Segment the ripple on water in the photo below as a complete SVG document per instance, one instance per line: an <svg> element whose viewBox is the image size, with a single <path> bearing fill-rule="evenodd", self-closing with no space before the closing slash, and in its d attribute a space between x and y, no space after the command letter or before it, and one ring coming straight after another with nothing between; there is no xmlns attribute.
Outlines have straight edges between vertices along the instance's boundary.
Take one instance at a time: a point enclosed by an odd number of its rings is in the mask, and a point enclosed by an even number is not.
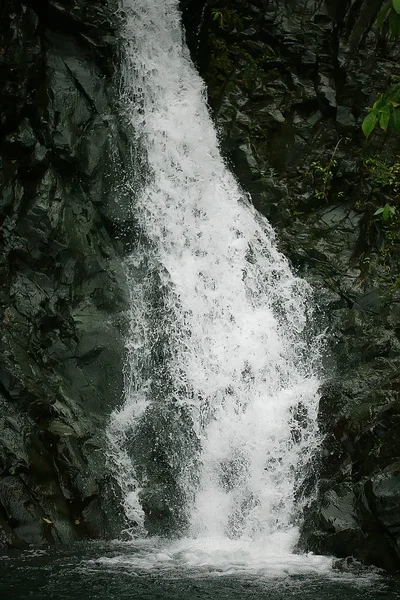
<svg viewBox="0 0 400 600"><path fill-rule="evenodd" d="M375 569L360 569L344 573L332 568L332 559L322 556L285 554L279 551L279 544L275 543L275 551L250 542L209 539L183 539L169 542L152 538L130 542L78 544L67 550L29 551L18 554L11 552L0 555L2 567L0 574L0 600L226 600L376 600L380 598L400 599L399 579L384 575Z"/></svg>

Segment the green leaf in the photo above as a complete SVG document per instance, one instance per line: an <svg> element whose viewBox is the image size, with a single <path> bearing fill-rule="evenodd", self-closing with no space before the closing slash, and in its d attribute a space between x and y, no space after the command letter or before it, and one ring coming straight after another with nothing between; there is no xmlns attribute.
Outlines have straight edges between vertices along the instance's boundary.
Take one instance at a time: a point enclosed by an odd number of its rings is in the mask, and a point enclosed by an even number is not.
<svg viewBox="0 0 400 600"><path fill-rule="evenodd" d="M389 27L392 37L396 38L400 36L400 16L397 12L391 11L389 15Z"/></svg>
<svg viewBox="0 0 400 600"><path fill-rule="evenodd" d="M382 218L385 222L392 215L396 215L396 207L391 205L388 202L385 206L380 208L375 211L374 216L382 215Z"/></svg>
<svg viewBox="0 0 400 600"><path fill-rule="evenodd" d="M376 100L373 106L373 111L378 111L382 106L384 102L383 100L383 96L380 96L377 101Z"/></svg>
<svg viewBox="0 0 400 600"><path fill-rule="evenodd" d="M394 9L396 12L396 13L400 15L400 0L392 0L392 4Z"/></svg>
<svg viewBox="0 0 400 600"><path fill-rule="evenodd" d="M389 124L390 116L390 107L387 105L380 109L379 126L386 132Z"/></svg>
<svg viewBox="0 0 400 600"><path fill-rule="evenodd" d="M400 86L399 84L395 84L395 85L391 87L387 95L388 97L388 101L393 102L400 102Z"/></svg>
<svg viewBox="0 0 400 600"><path fill-rule="evenodd" d="M390 210L390 205L388 204L386 204L383 210L382 215L383 220L385 220L386 221L389 217L391 211Z"/></svg>
<svg viewBox="0 0 400 600"><path fill-rule="evenodd" d="M389 122L389 130L394 133L400 134L400 109L395 109L391 114Z"/></svg>
<svg viewBox="0 0 400 600"><path fill-rule="evenodd" d="M362 125L362 130L367 139L368 138L372 131L373 131L378 120L378 116L376 112L375 111L371 111L364 119Z"/></svg>
<svg viewBox="0 0 400 600"><path fill-rule="evenodd" d="M380 11L378 14L377 19L377 23L380 30L382 30L385 19L389 11L391 10L392 6L392 0L388 0L388 1Z"/></svg>

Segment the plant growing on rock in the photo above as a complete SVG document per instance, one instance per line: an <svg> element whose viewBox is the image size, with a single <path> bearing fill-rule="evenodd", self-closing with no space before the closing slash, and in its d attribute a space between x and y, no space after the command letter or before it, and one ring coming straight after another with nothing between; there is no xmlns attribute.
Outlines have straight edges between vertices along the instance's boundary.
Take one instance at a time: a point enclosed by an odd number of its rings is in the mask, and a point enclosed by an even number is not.
<svg viewBox="0 0 400 600"><path fill-rule="evenodd" d="M396 207L388 203L387 202L385 206L380 208L375 211L374 216L376 216L381 215L383 220L386 221L392 216L396 215Z"/></svg>
<svg viewBox="0 0 400 600"><path fill-rule="evenodd" d="M332 187L332 183L334 175L334 169L337 165L336 154L341 141L340 138L335 147L327 164L324 164L319 161L315 161L311 163L311 173L317 188L314 191L316 198L327 201Z"/></svg>
<svg viewBox="0 0 400 600"><path fill-rule="evenodd" d="M400 84L395 84L384 94L382 94L370 109L362 124L362 129L367 139L377 125L383 130L398 134L400 131Z"/></svg>
<svg viewBox="0 0 400 600"><path fill-rule="evenodd" d="M390 222L397 214L397 210L396 206L400 193L400 160L396 160L393 164L375 157L365 159L364 164L368 170L367 179L373 188L381 197L383 192L388 199L385 205L380 207L374 212L374 216L380 216L384 222Z"/></svg>
<svg viewBox="0 0 400 600"><path fill-rule="evenodd" d="M240 31L244 29L246 25L250 20L248 17L240 16L236 10L225 8L213 8L211 12L212 20L222 29L226 31Z"/></svg>
<svg viewBox="0 0 400 600"><path fill-rule="evenodd" d="M222 29L224 25L224 22L223 15L221 11L217 9L213 9L212 14L212 20L218 22L218 23Z"/></svg>
<svg viewBox="0 0 400 600"><path fill-rule="evenodd" d="M377 99L372 108L368 108L368 115L363 119L362 128L364 134L367 139L377 125L386 132L400 134L400 84L398 82ZM398 38L400 35L400 0L388 0L378 14L377 21L379 29L382 31L387 22L390 34L392 38Z"/></svg>
<svg viewBox="0 0 400 600"><path fill-rule="evenodd" d="M400 34L400 0L388 0L379 12L377 19L378 28L382 31L386 22L388 23L389 28L391 36L394 38L398 37Z"/></svg>

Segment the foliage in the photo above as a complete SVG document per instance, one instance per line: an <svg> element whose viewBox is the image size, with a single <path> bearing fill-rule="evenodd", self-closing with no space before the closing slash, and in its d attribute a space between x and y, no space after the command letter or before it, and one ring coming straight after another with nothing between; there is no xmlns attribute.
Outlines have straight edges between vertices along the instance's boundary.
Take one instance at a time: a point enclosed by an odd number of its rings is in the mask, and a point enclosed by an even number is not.
<svg viewBox="0 0 400 600"><path fill-rule="evenodd" d="M377 125L386 132L400 134L400 102L400 84L395 84L385 93L380 96L369 111L362 124L362 129L367 139ZM377 21L378 27L382 31L387 23L391 38L398 38L400 35L400 0L388 0L378 14Z"/></svg>
<svg viewBox="0 0 400 600"><path fill-rule="evenodd" d="M394 163L389 163L389 162L376 157L371 157L364 160L364 164L367 169L367 178L375 190L380 192L384 188L393 195L398 196L400 193L400 157L397 158Z"/></svg>
<svg viewBox="0 0 400 600"><path fill-rule="evenodd" d="M382 215L382 220L387 221L390 217L395 215L396 213L396 207L388 203L387 202L385 206L380 208L375 211L374 216Z"/></svg>
<svg viewBox="0 0 400 600"><path fill-rule="evenodd" d="M397 209L394 203L398 201L400 193L400 159L398 159L392 164L375 157L372 157L365 160L364 163L368 170L367 179L370 183L375 191L381 196L383 191L390 195L390 200L384 206L379 208L375 211L374 216L380 216L385 222L393 219L397 214Z"/></svg>
<svg viewBox="0 0 400 600"><path fill-rule="evenodd" d="M337 164L336 155L341 139L340 139L336 145L327 164L324 164L318 161L311 162L311 170L316 188L314 191L316 198L323 200L328 201L328 197L332 187L332 182L334 175L334 168Z"/></svg>
<svg viewBox="0 0 400 600"><path fill-rule="evenodd" d="M362 124L362 129L367 139L377 124L385 131L389 131L393 133L400 133L400 84L395 84L385 93L380 96L369 111Z"/></svg>
<svg viewBox="0 0 400 600"><path fill-rule="evenodd" d="M224 24L224 22L223 15L221 11L217 9L213 9L212 12L212 17L213 21L217 21L221 28L223 28Z"/></svg>
<svg viewBox="0 0 400 600"><path fill-rule="evenodd" d="M244 29L246 25L250 20L250 18L242 16L235 10L224 7L225 8L213 8L211 12L211 17L212 19L220 29L227 31L237 30L239 31Z"/></svg>
<svg viewBox="0 0 400 600"><path fill-rule="evenodd" d="M372 449L369 451L368 456L372 456L378 458L380 454L382 447L382 440L379 439Z"/></svg>
<svg viewBox="0 0 400 600"><path fill-rule="evenodd" d="M378 14L377 21L379 29L382 31L386 23L388 25L391 37L395 38L399 37L400 33L400 0L388 0Z"/></svg>
<svg viewBox="0 0 400 600"><path fill-rule="evenodd" d="M328 201L328 195L331 189L331 185L333 177L333 167L335 167L337 163L336 160L331 160L325 165L318 161L311 162L311 169L316 187L314 191L316 198L321 199Z"/></svg>

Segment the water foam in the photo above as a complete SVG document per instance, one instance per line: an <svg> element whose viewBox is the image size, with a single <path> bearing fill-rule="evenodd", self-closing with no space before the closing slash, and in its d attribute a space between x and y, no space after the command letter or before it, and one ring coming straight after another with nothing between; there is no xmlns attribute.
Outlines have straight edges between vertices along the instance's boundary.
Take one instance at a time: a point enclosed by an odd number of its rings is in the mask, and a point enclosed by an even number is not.
<svg viewBox="0 0 400 600"><path fill-rule="evenodd" d="M98 568L109 569L111 573L120 570L138 575L149 573L153 575L158 573L165 577L217 577L235 575L262 576L270 579L285 576L313 575L343 578L343 574L333 573L332 568L332 559L322 556L312 555L288 554L286 550L286 540L280 540L276 534L273 540L269 540L265 543L224 538L217 539L199 538L195 539L187 538L168 542L154 538L137 540L118 548L119 553L110 557L104 556L86 563Z"/></svg>

